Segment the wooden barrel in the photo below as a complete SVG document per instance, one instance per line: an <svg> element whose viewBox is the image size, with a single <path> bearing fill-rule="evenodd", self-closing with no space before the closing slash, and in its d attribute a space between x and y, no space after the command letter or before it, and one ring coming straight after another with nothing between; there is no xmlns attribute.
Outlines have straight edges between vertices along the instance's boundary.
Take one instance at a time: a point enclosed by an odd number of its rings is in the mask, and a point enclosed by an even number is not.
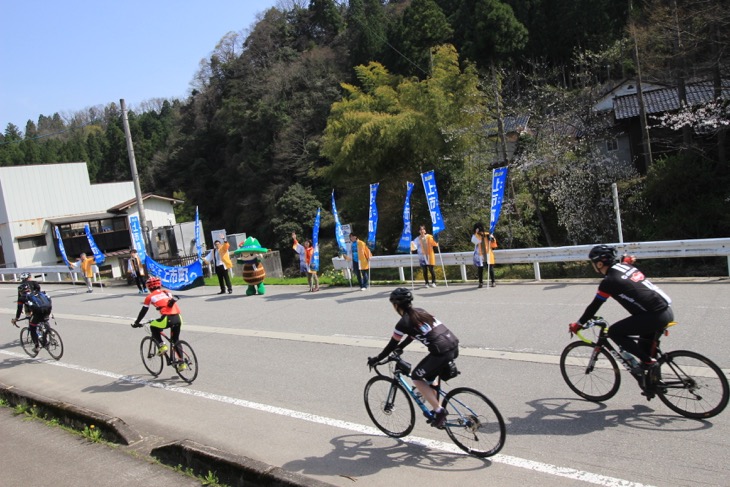
<svg viewBox="0 0 730 487"><path fill-rule="evenodd" d="M243 278L245 282L252 285L256 285L264 281L266 274L264 266L260 263L255 266L252 264L246 263L243 267Z"/></svg>

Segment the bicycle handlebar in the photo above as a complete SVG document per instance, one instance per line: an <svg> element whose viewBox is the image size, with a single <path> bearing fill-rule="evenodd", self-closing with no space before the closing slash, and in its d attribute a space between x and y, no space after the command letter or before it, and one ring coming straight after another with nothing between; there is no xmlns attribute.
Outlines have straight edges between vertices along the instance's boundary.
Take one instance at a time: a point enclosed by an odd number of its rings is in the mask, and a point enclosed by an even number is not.
<svg viewBox="0 0 730 487"><path fill-rule="evenodd" d="M389 356L382 360L371 366L370 365L370 370L375 369L376 374L380 376L386 376L378 370L378 367L386 364L392 362L396 362L396 368L402 373L409 376L411 369L411 364L407 362L400 357L403 353L402 349L396 349L395 351L391 352Z"/></svg>
<svg viewBox="0 0 730 487"><path fill-rule="evenodd" d="M607 321L601 317L597 316L592 317L594 318L589 319L586 323L582 325L581 330L587 330L594 327L598 327L605 330L609 325ZM575 333L578 338L583 341L587 343L593 343L593 341L583 336L580 330Z"/></svg>

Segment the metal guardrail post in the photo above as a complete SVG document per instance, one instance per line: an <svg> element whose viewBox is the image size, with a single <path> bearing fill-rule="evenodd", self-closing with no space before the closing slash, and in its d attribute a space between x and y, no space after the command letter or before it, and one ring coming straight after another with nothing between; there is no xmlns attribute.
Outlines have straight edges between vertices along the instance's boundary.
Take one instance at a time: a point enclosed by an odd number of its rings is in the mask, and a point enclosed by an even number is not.
<svg viewBox="0 0 730 487"><path fill-rule="evenodd" d="M541 281L540 267L539 262L537 262L537 261L533 263L535 276L535 280L537 281Z"/></svg>
<svg viewBox="0 0 730 487"><path fill-rule="evenodd" d="M467 276L466 265L462 264L460 267L462 281L466 282L467 278Z"/></svg>

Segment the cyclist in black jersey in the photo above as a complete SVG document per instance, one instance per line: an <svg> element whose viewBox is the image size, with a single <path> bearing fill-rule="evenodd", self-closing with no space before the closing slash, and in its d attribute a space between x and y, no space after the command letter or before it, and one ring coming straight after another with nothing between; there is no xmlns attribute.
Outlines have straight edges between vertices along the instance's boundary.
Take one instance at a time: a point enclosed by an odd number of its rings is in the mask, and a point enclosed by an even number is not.
<svg viewBox="0 0 730 487"><path fill-rule="evenodd" d="M458 338L442 323L432 315L423 309L412 307L413 296L410 290L403 288L397 288L390 294L390 300L395 310L401 317L396 326L390 341L378 356L368 358L368 365L373 366L397 349L401 350L407 346L415 339L421 342L428 348L429 354L413 369L411 376L413 383L424 398L433 409L435 416L432 425L441 429L446 421L447 411L441 406L439 398L435 390L430 385L449 362L458 357Z"/></svg>
<svg viewBox="0 0 730 487"><path fill-rule="evenodd" d="M595 314L604 302L611 296L632 315L615 323L608 329L608 336L618 345L641 360L643 367L648 369L655 365L656 361L651 355L650 345L655 333L661 330L674 319L670 298L658 287L649 281L641 271L629 263L629 259L618 260L616 249L605 245L597 245L590 251L589 256L595 270L604 275L594 299L577 322L569 325L570 332L574 333ZM634 336L643 338L640 345L635 341Z"/></svg>

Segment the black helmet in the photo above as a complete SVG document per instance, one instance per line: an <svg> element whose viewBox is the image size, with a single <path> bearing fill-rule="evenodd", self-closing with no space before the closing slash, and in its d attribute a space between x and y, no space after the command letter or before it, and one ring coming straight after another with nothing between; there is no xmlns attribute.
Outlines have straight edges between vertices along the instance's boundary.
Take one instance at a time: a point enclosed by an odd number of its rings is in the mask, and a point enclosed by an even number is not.
<svg viewBox="0 0 730 487"><path fill-rule="evenodd" d="M23 293L27 293L31 292L31 288L29 284L24 282L25 283L21 283L18 287L19 292Z"/></svg>
<svg viewBox="0 0 730 487"><path fill-rule="evenodd" d="M605 245L597 245L591 249L588 256L591 261L595 263L600 261L606 265L612 265L617 262L617 253L616 248Z"/></svg>
<svg viewBox="0 0 730 487"><path fill-rule="evenodd" d="M393 303L402 308L406 308L410 307L413 300L413 296L410 290L400 287L391 292L389 299L391 303Z"/></svg>

